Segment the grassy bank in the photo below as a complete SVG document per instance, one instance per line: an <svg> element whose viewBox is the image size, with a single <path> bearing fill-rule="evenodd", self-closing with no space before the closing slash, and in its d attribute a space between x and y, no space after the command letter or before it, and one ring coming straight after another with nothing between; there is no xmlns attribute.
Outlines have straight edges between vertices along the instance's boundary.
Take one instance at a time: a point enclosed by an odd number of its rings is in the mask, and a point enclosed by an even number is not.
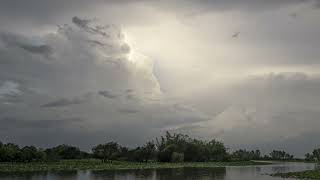
<svg viewBox="0 0 320 180"><path fill-rule="evenodd" d="M193 167L197 168L204 167L208 168L213 167L236 166L264 165L271 163L266 162L245 161L241 162L203 162L181 163L158 163L160 162L141 163L129 162L115 161L111 163L103 163L99 160L91 159L84 160L65 160L57 162L53 162L39 163L41 162L33 163L0 163L0 173L9 172L28 172L51 171L59 171L82 170L113 170L136 169L147 169L174 168Z"/></svg>
<svg viewBox="0 0 320 180"><path fill-rule="evenodd" d="M273 174L272 176L280 177L285 178L289 178L306 179L315 179L319 180L320 178L320 170L309 170L307 171L297 172L281 173Z"/></svg>

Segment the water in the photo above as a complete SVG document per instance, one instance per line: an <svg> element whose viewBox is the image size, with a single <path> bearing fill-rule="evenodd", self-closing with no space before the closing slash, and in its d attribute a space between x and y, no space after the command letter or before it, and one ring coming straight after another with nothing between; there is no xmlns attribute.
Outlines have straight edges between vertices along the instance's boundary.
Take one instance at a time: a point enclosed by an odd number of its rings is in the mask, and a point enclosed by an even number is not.
<svg viewBox="0 0 320 180"><path fill-rule="evenodd" d="M3 180L278 180L283 179L270 176L266 174L281 172L312 170L318 167L314 164L308 163L281 163L279 164L256 166L232 167L208 168L192 168L170 169L146 170L129 170L107 171L82 171L60 172L31 173L23 174L0 174L0 179Z"/></svg>

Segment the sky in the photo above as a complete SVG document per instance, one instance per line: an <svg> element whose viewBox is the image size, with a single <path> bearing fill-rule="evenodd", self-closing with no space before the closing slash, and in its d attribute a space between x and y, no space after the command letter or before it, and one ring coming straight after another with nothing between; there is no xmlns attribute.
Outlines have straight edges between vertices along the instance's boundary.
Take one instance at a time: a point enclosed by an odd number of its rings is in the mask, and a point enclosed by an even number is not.
<svg viewBox="0 0 320 180"><path fill-rule="evenodd" d="M99 143L110 141L117 141L123 145L134 147L163 134L167 131L184 133L197 138L222 140L230 150L241 148L253 149L260 148L264 153L274 149L285 150L300 157L320 146L319 132L320 122L320 50L320 0L111 0L31 0L27 1L13 0L1 0L0 5L0 138L1 142L12 142L22 145L35 145L41 147L50 147L60 144L76 145L86 150Z"/></svg>

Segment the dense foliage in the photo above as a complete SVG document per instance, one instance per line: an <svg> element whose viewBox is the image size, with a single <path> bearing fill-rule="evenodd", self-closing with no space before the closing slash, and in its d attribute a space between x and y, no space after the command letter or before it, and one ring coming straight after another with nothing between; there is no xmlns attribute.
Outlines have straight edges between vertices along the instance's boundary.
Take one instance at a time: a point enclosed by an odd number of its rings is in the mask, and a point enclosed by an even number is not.
<svg viewBox="0 0 320 180"><path fill-rule="evenodd" d="M40 161L45 159L46 158L46 154L41 150L40 150L33 146L26 146L22 148L21 148L17 145L10 143L4 144L0 143L0 161L3 162L23 162Z"/></svg>
<svg viewBox="0 0 320 180"><path fill-rule="evenodd" d="M294 158L294 156L289 154L284 151L273 150L270 154L270 158L273 160L293 160Z"/></svg>
<svg viewBox="0 0 320 180"><path fill-rule="evenodd" d="M267 160L286 161L297 160L299 159L295 159L294 156L284 151L280 150L274 150L268 154L264 155L262 155L260 150L255 150L250 151L245 149L239 149L241 150L234 151L231 155L231 159L234 161L239 161L258 160Z"/></svg>
<svg viewBox="0 0 320 180"><path fill-rule="evenodd" d="M305 156L305 160L308 161L316 161L320 162L320 148L316 149L314 149L312 153L307 153Z"/></svg>
<svg viewBox="0 0 320 180"><path fill-rule="evenodd" d="M254 160L258 160L262 159L260 150L250 151L248 151L244 149L239 149L241 150L238 150L234 152L233 152L231 156L233 160L240 161Z"/></svg>
<svg viewBox="0 0 320 180"><path fill-rule="evenodd" d="M86 158L90 157L90 154L85 152L80 151L80 149L76 147L65 145L60 145L56 147L50 148L43 150L44 149L39 149L33 146L26 146L21 148L17 145L10 143L4 144L0 142L0 162L29 162L50 161L56 161L62 159L79 159Z"/></svg>
<svg viewBox="0 0 320 180"><path fill-rule="evenodd" d="M156 143L152 141L148 142L144 145L130 150L127 148L121 146L115 142L110 142L105 144L101 144L96 146L92 149L93 156L102 160L102 161L121 160L144 162L152 161L167 162L197 162L216 161L220 161L227 160L228 155L225 147L223 143L213 140L208 142L191 138L189 136L181 134L171 134L167 131L166 135L156 139Z"/></svg>
<svg viewBox="0 0 320 180"><path fill-rule="evenodd" d="M262 156L260 150L253 150L253 151L242 149L229 153L223 143L216 140L205 141L189 137L188 135L180 134L172 134L168 132L167 133L154 141L148 142L141 146L134 148L130 148L122 146L116 142L109 142L104 144L100 144L93 147L91 153L83 152L77 147L66 145L60 145L52 148L44 149L40 149L33 146L26 146L21 148L17 145L11 143L3 144L0 141L0 162L30 162L53 161L57 161L63 159L81 159L94 158L99 159L103 162L121 161L144 162L154 161L163 162L201 162L236 161L263 160L293 160L294 156L282 151L274 150L268 155ZM309 159L315 159L319 160L320 156L320 148L311 154L307 155Z"/></svg>

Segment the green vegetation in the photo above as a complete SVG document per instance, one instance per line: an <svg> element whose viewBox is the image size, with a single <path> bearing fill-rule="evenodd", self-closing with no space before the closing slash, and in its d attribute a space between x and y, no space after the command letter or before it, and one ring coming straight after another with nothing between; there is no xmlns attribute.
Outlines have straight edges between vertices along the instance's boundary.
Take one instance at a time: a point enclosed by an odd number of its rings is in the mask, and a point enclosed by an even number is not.
<svg viewBox="0 0 320 180"><path fill-rule="evenodd" d="M272 176L280 177L285 178L289 178L306 179L320 179L320 170L309 170L307 171L297 172L281 173L273 174Z"/></svg>
<svg viewBox="0 0 320 180"><path fill-rule="evenodd" d="M227 149L222 142L216 141L217 140L206 141L195 139L183 134L170 134L168 131L165 136L162 136L154 141L147 142L145 145L132 149L122 146L116 142L109 142L104 144L100 144L92 148L92 153L82 152L79 148L67 145L63 145L43 150L32 146L28 146L21 148L17 145L10 143L4 144L0 143L0 162L44 162L57 161L63 159L79 159L94 158L99 159L103 162L111 162L117 160L135 162L150 162L148 161L156 162L194 162L229 161L231 160L231 156L227 153Z"/></svg>
<svg viewBox="0 0 320 180"><path fill-rule="evenodd" d="M320 171L319 169L317 170L310 170L298 172L279 173L274 174L270 175L273 176L285 178L289 178L306 179L320 179ZM311 153L307 153L305 156L305 161L308 162L320 162L320 149L316 149Z"/></svg>
<svg viewBox="0 0 320 180"><path fill-rule="evenodd" d="M320 148L318 149L314 149L312 153L308 153L305 155L305 159L306 161L310 161L312 162L316 161L320 162Z"/></svg>
<svg viewBox="0 0 320 180"><path fill-rule="evenodd" d="M280 160L284 161L288 160L286 161L294 160L294 156L289 154L284 151L280 151L274 150L270 153L270 158L273 160Z"/></svg>
<svg viewBox="0 0 320 180"><path fill-rule="evenodd" d="M137 169L148 169L171 168L181 168L185 167L204 168L232 166L238 166L261 165L266 165L271 163L250 161L234 162L197 162L171 163L151 162L147 163L143 162L127 162L123 161L103 162L99 160L95 159L84 159L82 160L63 160L56 162L44 162L46 163L41 162L21 163L0 163L0 173L21 172L30 172L53 171L60 171L83 170L114 170Z"/></svg>
<svg viewBox="0 0 320 180"><path fill-rule="evenodd" d="M71 146L65 145L60 145L56 147L46 149L46 150L35 148L37 147L31 146L26 146L22 148L19 147L19 146L12 143L2 144L0 141L0 162L22 162L27 163L36 162L40 162L57 161L61 159L79 159L88 158L92 156L88 153L82 151L81 152L79 148Z"/></svg>
<svg viewBox="0 0 320 180"><path fill-rule="evenodd" d="M33 146L26 146L21 148L17 145L10 143L4 144L0 142L0 171L26 171L67 170L90 169L98 170L109 169L135 169L158 168L198 167L214 167L236 165L249 165L266 164L254 162L251 160L279 160L286 161L299 160L284 151L274 150L268 155L262 155L259 149L250 151L245 149L241 149L230 153L223 143L214 139L207 141L196 139L183 134L172 134L168 132L164 136L148 142L141 146L134 148L129 148L121 145L116 142L108 142L104 144L99 144L92 148L90 153L82 151L77 147L66 145L60 145L52 148L44 149L37 148ZM320 159L320 150L314 150L312 154L307 155L308 159L314 161Z"/></svg>

